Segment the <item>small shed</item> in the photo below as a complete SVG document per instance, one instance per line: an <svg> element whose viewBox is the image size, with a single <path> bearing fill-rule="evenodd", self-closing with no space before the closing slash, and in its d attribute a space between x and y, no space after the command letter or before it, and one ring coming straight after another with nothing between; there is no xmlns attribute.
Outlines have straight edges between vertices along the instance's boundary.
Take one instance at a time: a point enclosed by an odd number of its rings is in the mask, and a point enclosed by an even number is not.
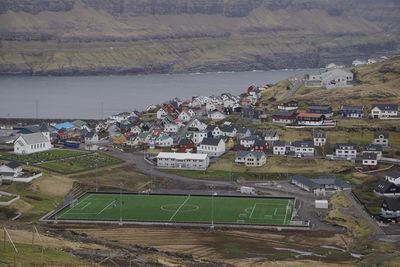
<svg viewBox="0 0 400 267"><path fill-rule="evenodd" d="M328 200L315 200L315 208L318 209L328 209L329 205L329 204Z"/></svg>

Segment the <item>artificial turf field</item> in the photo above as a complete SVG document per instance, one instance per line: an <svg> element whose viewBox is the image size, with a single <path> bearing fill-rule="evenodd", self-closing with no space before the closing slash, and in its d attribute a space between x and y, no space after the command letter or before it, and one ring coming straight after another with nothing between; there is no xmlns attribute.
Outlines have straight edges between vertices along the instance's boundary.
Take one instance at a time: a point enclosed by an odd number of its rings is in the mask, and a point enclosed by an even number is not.
<svg viewBox="0 0 400 267"><path fill-rule="evenodd" d="M119 221L122 216L122 221L188 223L211 223L212 219L215 224L241 224L264 225L285 225L289 223L291 219L293 210L293 199L277 198L247 197L219 196L167 195L151 195L123 194L87 193L72 204L58 212L52 217L58 220L113 221Z"/></svg>

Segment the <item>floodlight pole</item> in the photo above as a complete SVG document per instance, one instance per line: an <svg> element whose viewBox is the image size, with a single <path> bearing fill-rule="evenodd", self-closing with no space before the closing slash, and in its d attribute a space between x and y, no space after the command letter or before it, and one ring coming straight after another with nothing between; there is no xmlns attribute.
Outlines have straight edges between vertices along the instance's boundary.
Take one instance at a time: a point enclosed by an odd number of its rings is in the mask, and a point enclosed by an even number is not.
<svg viewBox="0 0 400 267"><path fill-rule="evenodd" d="M211 217L211 229L214 229L214 197L213 199L214 193L214 185L211 185L212 195L211 197L212 201Z"/></svg>
<svg viewBox="0 0 400 267"><path fill-rule="evenodd" d="M120 225L122 225L122 189L123 183L120 183Z"/></svg>
<svg viewBox="0 0 400 267"><path fill-rule="evenodd" d="M96 192L98 192L98 179L97 175L98 169L98 163L97 159L95 160L96 164L95 178L96 186Z"/></svg>

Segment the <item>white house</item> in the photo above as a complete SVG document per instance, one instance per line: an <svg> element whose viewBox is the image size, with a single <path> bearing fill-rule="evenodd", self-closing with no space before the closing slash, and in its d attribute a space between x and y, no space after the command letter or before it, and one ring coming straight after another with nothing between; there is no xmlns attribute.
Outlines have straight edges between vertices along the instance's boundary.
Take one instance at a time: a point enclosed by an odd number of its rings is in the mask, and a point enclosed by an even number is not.
<svg viewBox="0 0 400 267"><path fill-rule="evenodd" d="M183 122L189 122L191 119L191 115L185 110L181 112L178 116L179 119Z"/></svg>
<svg viewBox="0 0 400 267"><path fill-rule="evenodd" d="M168 115L168 113L162 108L160 108L157 112L157 119L162 119L163 117Z"/></svg>
<svg viewBox="0 0 400 267"><path fill-rule="evenodd" d="M173 144L173 138L168 135L162 135L155 139L155 146L158 147L171 147Z"/></svg>
<svg viewBox="0 0 400 267"><path fill-rule="evenodd" d="M137 126L132 126L130 130L132 133L137 135L142 132L142 130L139 126L135 125Z"/></svg>
<svg viewBox="0 0 400 267"><path fill-rule="evenodd" d="M202 122L197 119L195 119L189 124L189 128L196 128L200 131L202 131L206 130L207 126L208 125Z"/></svg>
<svg viewBox="0 0 400 267"><path fill-rule="evenodd" d="M208 114L208 118L210 118L212 120L216 121L220 120L224 120L226 117L227 116L223 113L219 111L213 111Z"/></svg>
<svg viewBox="0 0 400 267"><path fill-rule="evenodd" d="M261 139L257 136L250 136L240 139L240 145L241 145L246 148L250 148L253 147L256 141L256 140L260 140Z"/></svg>
<svg viewBox="0 0 400 267"><path fill-rule="evenodd" d="M363 153L362 164L363 168L373 170L378 168L378 163L377 154L373 153Z"/></svg>
<svg viewBox="0 0 400 267"><path fill-rule="evenodd" d="M50 150L52 146L49 139L44 135L40 132L36 132L38 133L26 134L21 135L15 140L14 145L14 153L19 154L30 154L38 152Z"/></svg>
<svg viewBox="0 0 400 267"><path fill-rule="evenodd" d="M396 185L400 185L400 172L395 171L393 172L387 173L385 177L385 178L387 181L392 183Z"/></svg>
<svg viewBox="0 0 400 267"><path fill-rule="evenodd" d="M125 145L133 147L136 146L138 146L140 142L140 140L138 136L133 136L129 137L125 142Z"/></svg>
<svg viewBox="0 0 400 267"><path fill-rule="evenodd" d="M178 153L160 152L157 157L157 168L176 169L180 169L201 170L206 170L209 165L209 156L206 154L179 153Z"/></svg>
<svg viewBox="0 0 400 267"><path fill-rule="evenodd" d="M10 163L0 165L0 178L1 176L8 177L15 177L19 176L20 173L21 175L22 169L22 165L15 161L8 162Z"/></svg>
<svg viewBox="0 0 400 267"><path fill-rule="evenodd" d="M276 155L285 155L286 153L286 148L287 146L285 142L281 141L274 141L273 144L273 154Z"/></svg>
<svg viewBox="0 0 400 267"><path fill-rule="evenodd" d="M313 133L313 136L314 146L323 146L325 145L327 140L326 133L322 131L317 131Z"/></svg>
<svg viewBox="0 0 400 267"><path fill-rule="evenodd" d="M232 108L236 105L237 101L233 99L229 98L229 99L224 100L223 104L224 108L228 108L228 107Z"/></svg>
<svg viewBox="0 0 400 267"><path fill-rule="evenodd" d="M398 105L396 104L373 104L372 106L371 113L371 117L374 118L385 119L398 117Z"/></svg>
<svg viewBox="0 0 400 267"><path fill-rule="evenodd" d="M277 131L273 130L269 129L271 130L267 130L264 134L264 139L266 142L270 142L279 141L280 137Z"/></svg>
<svg viewBox="0 0 400 267"><path fill-rule="evenodd" d="M208 133L210 132L207 131L196 131L192 133L192 141L197 145L199 145L203 140L203 139L208 137Z"/></svg>
<svg viewBox="0 0 400 267"><path fill-rule="evenodd" d="M357 155L357 146L353 144L336 144L335 152L335 156L338 157L349 159L356 159Z"/></svg>
<svg viewBox="0 0 400 267"><path fill-rule="evenodd" d="M389 145L389 134L385 132L375 132L374 135L374 139L372 143L373 144L375 145L379 145L383 147L388 147Z"/></svg>
<svg viewBox="0 0 400 267"><path fill-rule="evenodd" d="M333 69L326 71L322 71L313 74L309 74L304 86L309 87L322 87L327 89L343 87L351 86L351 82L353 81L354 77L353 73L344 69Z"/></svg>
<svg viewBox="0 0 400 267"><path fill-rule="evenodd" d="M214 103L210 101L211 102L207 102L206 105L206 111L208 112L216 110L218 106Z"/></svg>
<svg viewBox="0 0 400 267"><path fill-rule="evenodd" d="M296 141L291 144L291 145L293 148L295 156L305 156L310 157L314 156L315 150L313 141Z"/></svg>
<svg viewBox="0 0 400 267"><path fill-rule="evenodd" d="M385 198L382 204L381 209L381 215L386 218L400 218L400 201L399 199L391 198Z"/></svg>
<svg viewBox="0 0 400 267"><path fill-rule="evenodd" d="M122 121L127 120L127 119L130 115L130 113L128 112L123 112L110 116L109 120L117 122L121 122Z"/></svg>
<svg viewBox="0 0 400 267"><path fill-rule="evenodd" d="M362 152L362 154L369 153L375 153L377 155L377 159L380 160L382 158L382 154L383 148L381 145L377 145L371 144L373 145L369 145L365 146Z"/></svg>
<svg viewBox="0 0 400 267"><path fill-rule="evenodd" d="M176 124L172 123L168 123L164 125L164 131L168 133L175 133L179 131L179 126Z"/></svg>
<svg viewBox="0 0 400 267"><path fill-rule="evenodd" d="M232 125L224 125L221 130L223 134L223 136L229 137L233 138L236 137L237 131L236 127Z"/></svg>
<svg viewBox="0 0 400 267"><path fill-rule="evenodd" d="M208 154L210 158L211 157L218 157L225 153L225 142L220 138L204 138L201 143L197 148L197 153L204 154Z"/></svg>
<svg viewBox="0 0 400 267"><path fill-rule="evenodd" d="M211 133L214 138L216 138L222 136L223 134L222 130L217 126L215 125L209 125L208 127L207 125L206 131L212 132Z"/></svg>
<svg viewBox="0 0 400 267"><path fill-rule="evenodd" d="M99 137L97 133L95 132L88 132L85 136L85 144L91 144L98 143L99 141Z"/></svg>
<svg viewBox="0 0 400 267"><path fill-rule="evenodd" d="M238 151L235 156L235 163L251 167L258 167L262 166L266 164L266 156L264 152L248 151Z"/></svg>

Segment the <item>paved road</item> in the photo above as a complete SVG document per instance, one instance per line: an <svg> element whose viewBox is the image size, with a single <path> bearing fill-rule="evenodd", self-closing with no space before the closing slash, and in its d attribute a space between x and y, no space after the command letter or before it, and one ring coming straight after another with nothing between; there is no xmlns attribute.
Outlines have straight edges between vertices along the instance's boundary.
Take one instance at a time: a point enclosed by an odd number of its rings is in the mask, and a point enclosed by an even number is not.
<svg viewBox="0 0 400 267"><path fill-rule="evenodd" d="M289 79L289 83L290 89L288 93L287 92L287 97L292 97L303 84L304 82L303 75L300 75L293 77Z"/></svg>
<svg viewBox="0 0 400 267"><path fill-rule="evenodd" d="M222 181L214 180L204 180L196 179L177 175L171 173L163 172L152 166L144 160L143 154L137 154L125 153L115 149L111 149L108 153L116 157L121 159L135 164L137 169L141 172L150 176L169 179L189 183L196 184L200 184L238 188L231 182Z"/></svg>

